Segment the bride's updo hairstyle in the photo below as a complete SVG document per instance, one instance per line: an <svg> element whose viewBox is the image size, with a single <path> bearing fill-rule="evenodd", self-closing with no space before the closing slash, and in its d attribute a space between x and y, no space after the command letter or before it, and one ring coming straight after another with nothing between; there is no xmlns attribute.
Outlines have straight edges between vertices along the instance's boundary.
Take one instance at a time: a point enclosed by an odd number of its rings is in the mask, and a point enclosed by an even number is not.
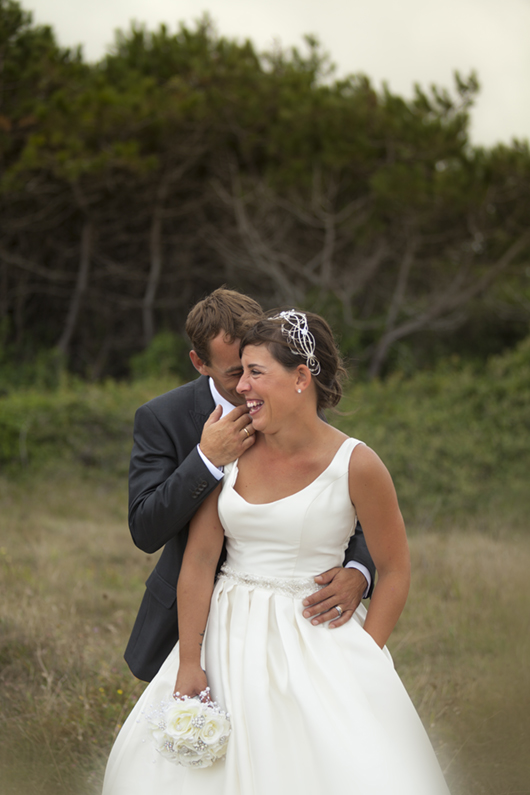
<svg viewBox="0 0 530 795"><path fill-rule="evenodd" d="M342 382L346 374L331 329L325 320L318 315L310 312L291 311L282 313L287 316L295 314L307 320L307 328L314 340L314 350L309 358L298 345L288 338L289 323L281 314L271 313L272 317L260 320L243 335L240 346L240 354L248 345L257 346L265 345L275 360L288 370L294 370L301 364L306 364L312 373L312 378L316 388L317 398L317 410L335 407L342 397ZM298 350L297 354L292 350Z"/></svg>

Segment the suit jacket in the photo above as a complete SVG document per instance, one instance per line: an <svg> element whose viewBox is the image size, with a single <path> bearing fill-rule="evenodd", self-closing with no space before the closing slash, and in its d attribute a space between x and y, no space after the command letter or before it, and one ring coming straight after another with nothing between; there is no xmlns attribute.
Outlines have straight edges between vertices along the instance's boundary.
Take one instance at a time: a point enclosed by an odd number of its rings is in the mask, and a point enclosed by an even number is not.
<svg viewBox="0 0 530 795"><path fill-rule="evenodd" d="M129 527L135 544L146 553L154 553L163 547L162 553L153 571L146 582L146 590L125 653L125 658L134 675L148 682L154 677L178 639L176 588L188 535L189 522L201 503L219 482L208 470L197 451L204 424L215 407L207 377L201 376L196 380L153 399L138 409L135 416L134 439L129 472ZM356 560L372 571L372 583L376 573L359 524L346 552L345 561Z"/></svg>

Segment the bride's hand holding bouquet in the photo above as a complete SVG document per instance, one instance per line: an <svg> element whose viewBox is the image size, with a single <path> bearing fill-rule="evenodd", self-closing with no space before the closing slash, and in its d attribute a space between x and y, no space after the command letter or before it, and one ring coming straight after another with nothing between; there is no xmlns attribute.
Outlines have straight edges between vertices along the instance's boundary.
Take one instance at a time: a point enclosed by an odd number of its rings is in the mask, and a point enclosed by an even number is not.
<svg viewBox="0 0 530 795"><path fill-rule="evenodd" d="M180 665L173 694L173 700L162 702L148 712L147 716L156 750L170 762L190 767L208 767L225 756L231 728L229 715L211 700L205 672L195 663Z"/></svg>
<svg viewBox="0 0 530 795"><path fill-rule="evenodd" d="M200 696L202 701L210 701L207 678L205 672L201 667L195 663L181 663L179 668L173 693L173 697L177 699L186 696L191 697ZM204 692L207 696L203 696Z"/></svg>
<svg viewBox="0 0 530 795"><path fill-rule="evenodd" d="M193 767L207 767L225 756L230 730L230 717L217 703L211 700L205 671L201 668L201 655L216 569L223 543L223 530L218 517L217 509L218 487L201 505L192 521L177 588L177 595L179 626L179 668L171 702L164 702L149 715L155 747L164 757L175 763ZM196 523L201 516L206 523L206 529Z"/></svg>

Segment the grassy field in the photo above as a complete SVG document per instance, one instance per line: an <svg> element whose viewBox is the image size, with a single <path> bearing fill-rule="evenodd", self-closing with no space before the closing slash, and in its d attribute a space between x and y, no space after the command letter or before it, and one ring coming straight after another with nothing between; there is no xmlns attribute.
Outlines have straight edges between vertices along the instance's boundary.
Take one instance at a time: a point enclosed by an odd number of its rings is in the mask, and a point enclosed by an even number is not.
<svg viewBox="0 0 530 795"><path fill-rule="evenodd" d="M451 782L453 795L530 795L530 553L528 472L530 468L530 339L478 372L457 362L407 380L396 376L388 381L354 385L334 419L345 432L364 440L380 453L392 473L410 533L414 580L407 608L389 644L398 669L428 729ZM174 385L172 381L90 384L68 379L54 392L32 390L0 396L0 564L0 795L97 795L112 739L143 687L128 672L122 654L153 560L133 547L126 524L126 476L134 408Z"/></svg>
<svg viewBox="0 0 530 795"><path fill-rule="evenodd" d="M37 474L0 479L0 500L2 513L0 659L3 719L0 724L1 795L95 795L99 792L106 757L116 732L143 687L130 675L121 655L153 560L133 547L126 525L125 480L56 465ZM520 795L530 792L530 764L527 741L530 736L530 540L505 528L495 536L467 523L441 535L412 529L413 586L408 605L390 644L398 669L430 733L447 773L454 795Z"/></svg>

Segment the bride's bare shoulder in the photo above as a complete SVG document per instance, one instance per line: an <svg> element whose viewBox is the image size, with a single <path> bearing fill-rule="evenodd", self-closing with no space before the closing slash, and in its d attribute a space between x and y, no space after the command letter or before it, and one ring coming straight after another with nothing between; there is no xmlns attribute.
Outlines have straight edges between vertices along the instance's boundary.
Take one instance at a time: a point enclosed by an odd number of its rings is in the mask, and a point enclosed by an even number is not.
<svg viewBox="0 0 530 795"><path fill-rule="evenodd" d="M349 466L349 477L352 484L378 481L390 479L390 475L386 466L376 452L366 444L361 443L356 445L351 454Z"/></svg>

